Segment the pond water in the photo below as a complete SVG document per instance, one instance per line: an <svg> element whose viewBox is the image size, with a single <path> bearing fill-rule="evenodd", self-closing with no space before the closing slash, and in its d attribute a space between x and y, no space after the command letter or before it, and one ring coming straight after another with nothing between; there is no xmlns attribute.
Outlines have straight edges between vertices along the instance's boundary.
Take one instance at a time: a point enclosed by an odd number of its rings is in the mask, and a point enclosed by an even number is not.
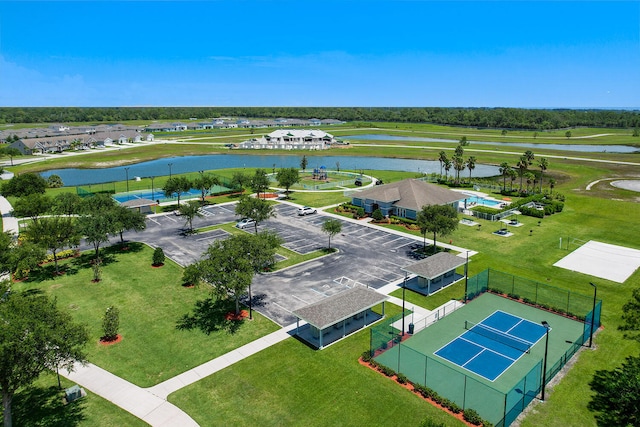
<svg viewBox="0 0 640 427"><path fill-rule="evenodd" d="M513 147L528 148L534 150L560 150L578 152L591 152L628 153L640 153L640 148L631 146L621 145L596 145L574 144L551 144L529 143L501 142L469 141L470 144L485 145L495 145ZM458 144L458 140L421 137L413 136L401 136L378 134L366 134L360 135L341 136L340 139L349 140L399 141L440 142Z"/></svg>
<svg viewBox="0 0 640 427"><path fill-rule="evenodd" d="M220 154L199 156L189 156L166 158L123 166L100 169L57 169L40 173L45 179L54 174L61 177L64 185L69 186L86 185L125 180L128 172L128 178L158 176L162 176L207 170L211 170L231 168L263 168L270 172L274 169L285 167L299 167L304 153L293 155ZM384 170L405 171L428 174L433 173L440 173L440 163L436 161L405 159L347 156L307 156L308 162L307 170L323 166L331 170L337 168L337 161L341 170L361 170L366 174L373 170ZM477 164L472 173L472 177L486 177L499 175L498 166ZM468 170L464 170L461 175L468 176Z"/></svg>

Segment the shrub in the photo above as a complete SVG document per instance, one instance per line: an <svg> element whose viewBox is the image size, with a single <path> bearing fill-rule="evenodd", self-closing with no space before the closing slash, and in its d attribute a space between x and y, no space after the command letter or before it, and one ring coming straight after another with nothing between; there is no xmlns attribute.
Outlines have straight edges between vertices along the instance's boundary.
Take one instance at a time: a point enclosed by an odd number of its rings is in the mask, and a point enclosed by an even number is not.
<svg viewBox="0 0 640 427"><path fill-rule="evenodd" d="M157 247L154 251L152 261L153 259L153 264L154 266L158 266L163 264L165 260L165 255L162 249L163 248Z"/></svg>
<svg viewBox="0 0 640 427"><path fill-rule="evenodd" d="M458 414L458 413L462 412L462 408L454 402L450 402L449 406L448 407L454 414Z"/></svg>
<svg viewBox="0 0 640 427"><path fill-rule="evenodd" d="M385 376L390 377L394 376L396 374L394 370L386 366L382 365L380 365L380 370Z"/></svg>
<svg viewBox="0 0 640 427"><path fill-rule="evenodd" d="M111 306L106 309L105 315L104 313L102 324L103 332L103 338L108 341L116 339L118 334L119 324L119 311L115 306Z"/></svg>
<svg viewBox="0 0 640 427"><path fill-rule="evenodd" d="M383 215L381 210L379 208L372 212L372 218L376 221L381 221L384 219L384 215Z"/></svg>
<svg viewBox="0 0 640 427"><path fill-rule="evenodd" d="M445 427L445 424L441 423L438 423L427 418L421 422L420 427Z"/></svg>
<svg viewBox="0 0 640 427"><path fill-rule="evenodd" d="M465 421L469 422L474 425L479 425L483 424L483 421L476 410L470 408L463 410L463 417Z"/></svg>
<svg viewBox="0 0 640 427"><path fill-rule="evenodd" d="M361 218L365 216L365 213L364 208L360 207L358 207L356 211L357 218Z"/></svg>
<svg viewBox="0 0 640 427"><path fill-rule="evenodd" d="M372 357L370 352L371 351L367 350L362 353L361 358L364 362L370 362L372 361Z"/></svg>
<svg viewBox="0 0 640 427"><path fill-rule="evenodd" d="M401 373L397 373L397 381L401 384L407 384L408 380L408 379L405 375Z"/></svg>

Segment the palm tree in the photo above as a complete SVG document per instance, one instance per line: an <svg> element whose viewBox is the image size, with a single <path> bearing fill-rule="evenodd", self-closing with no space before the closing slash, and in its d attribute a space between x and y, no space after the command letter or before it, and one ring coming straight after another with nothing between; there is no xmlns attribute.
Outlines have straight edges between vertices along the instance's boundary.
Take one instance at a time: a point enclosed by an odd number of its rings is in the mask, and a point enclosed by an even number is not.
<svg viewBox="0 0 640 427"><path fill-rule="evenodd" d="M453 166L456 171L456 184L459 184L460 180L460 172L465 169L466 165L466 163L464 160L461 156L454 156L453 159Z"/></svg>
<svg viewBox="0 0 640 427"><path fill-rule="evenodd" d="M445 176L445 181L448 180L448 173L450 170L452 166L452 162L451 160L447 158L444 162Z"/></svg>
<svg viewBox="0 0 640 427"><path fill-rule="evenodd" d="M510 178L510 191L514 190L513 189L513 183L516 179L518 175L517 174L515 170L511 168L509 168L508 171L508 175Z"/></svg>
<svg viewBox="0 0 640 427"><path fill-rule="evenodd" d="M535 176L534 174L530 172L526 172L524 175L526 179L527 188L526 186L526 189L528 193L529 191L530 185L535 182Z"/></svg>
<svg viewBox="0 0 640 427"><path fill-rule="evenodd" d="M466 165L469 171L469 183L471 183L471 178L472 170L475 169L476 159L476 157L474 156L470 156L467 160L467 161Z"/></svg>
<svg viewBox="0 0 640 427"><path fill-rule="evenodd" d="M548 169L549 161L545 158L541 158L538 162L538 167L539 167L541 171L540 178L540 193L542 193L543 176L544 172Z"/></svg>
<svg viewBox="0 0 640 427"><path fill-rule="evenodd" d="M531 165L535 157L534 153L530 150L526 150L528 151L525 151L524 155L526 158L529 165Z"/></svg>
<svg viewBox="0 0 640 427"><path fill-rule="evenodd" d="M520 187L519 191L522 192L523 186L523 180L524 174L528 167L529 163L527 159L526 155L522 155L519 160L516 166L519 172L520 180Z"/></svg>
<svg viewBox="0 0 640 427"><path fill-rule="evenodd" d="M443 166L448 159L446 154L445 151L441 151L439 154L439 156L438 160L440 163L440 175L442 175L442 172Z"/></svg>
<svg viewBox="0 0 640 427"><path fill-rule="evenodd" d="M509 173L508 171L512 169L508 163L509 162L502 162L499 167L499 171L503 177L503 192L507 191L506 190L506 178Z"/></svg>
<svg viewBox="0 0 640 427"><path fill-rule="evenodd" d="M549 181L550 194L552 194L554 187L555 187L556 181L555 179L551 178Z"/></svg>

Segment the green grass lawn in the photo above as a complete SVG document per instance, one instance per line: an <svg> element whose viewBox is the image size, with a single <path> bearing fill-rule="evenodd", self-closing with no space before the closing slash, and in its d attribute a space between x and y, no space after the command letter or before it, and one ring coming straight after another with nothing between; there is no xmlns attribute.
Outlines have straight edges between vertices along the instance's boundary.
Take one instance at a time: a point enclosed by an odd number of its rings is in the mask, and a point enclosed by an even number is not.
<svg viewBox="0 0 640 427"><path fill-rule="evenodd" d="M369 334L368 328L347 339L319 351L313 350L298 340L290 338L205 379L169 395L169 401L177 405L188 413L202 426L227 425L250 425L273 426L291 425L306 426L362 425L417 425L427 417L446 426L459 426L463 424L380 374L360 365L357 360L364 349L368 348ZM399 308L387 304L387 315L399 312Z"/></svg>
<svg viewBox="0 0 640 427"><path fill-rule="evenodd" d="M91 339L87 347L89 361L141 387L152 386L276 330L278 326L258 314L252 320L239 323L224 320L224 314L233 309L233 304L211 301L209 290L204 287L188 288L181 286L182 268L169 260L160 268L151 268L152 250L144 244L129 244L129 251L120 251L115 247L105 249L102 279L99 283L92 283L93 273L89 265L90 254L65 262L66 275L55 277L52 273L52 265L32 274L29 281L13 285L15 289L41 289L51 296L57 298L60 307L70 310L76 320L88 325ZM115 345L103 346L99 342L102 332L101 322L106 308L113 305L120 309L120 331L123 341Z"/></svg>
<svg viewBox="0 0 640 427"><path fill-rule="evenodd" d="M64 391L59 390L55 374L44 374L29 387L19 390L13 398L12 406L13 426L70 427L74 426L83 427L118 427L125 426L129 427L148 426L145 422L97 395L87 390L87 396L66 405L63 403ZM61 376L61 384L63 388L69 388L75 384ZM0 415L3 412L0 406Z"/></svg>

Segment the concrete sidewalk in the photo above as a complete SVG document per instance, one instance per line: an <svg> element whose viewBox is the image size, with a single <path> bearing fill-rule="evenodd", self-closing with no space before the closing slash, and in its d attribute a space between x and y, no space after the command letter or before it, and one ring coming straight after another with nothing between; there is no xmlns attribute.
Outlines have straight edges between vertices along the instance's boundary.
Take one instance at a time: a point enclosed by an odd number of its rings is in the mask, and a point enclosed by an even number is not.
<svg viewBox="0 0 640 427"><path fill-rule="evenodd" d="M0 213L2 216L3 227L3 231L6 232L12 233L17 235L19 231L18 219L11 215L11 212L13 209L11 205L6 198L0 196Z"/></svg>
<svg viewBox="0 0 640 427"><path fill-rule="evenodd" d="M185 426L199 426L191 417L174 405L148 391L120 378L93 364L82 365L76 364L73 372L61 369L60 374L81 386L104 398L153 426L162 427Z"/></svg>

